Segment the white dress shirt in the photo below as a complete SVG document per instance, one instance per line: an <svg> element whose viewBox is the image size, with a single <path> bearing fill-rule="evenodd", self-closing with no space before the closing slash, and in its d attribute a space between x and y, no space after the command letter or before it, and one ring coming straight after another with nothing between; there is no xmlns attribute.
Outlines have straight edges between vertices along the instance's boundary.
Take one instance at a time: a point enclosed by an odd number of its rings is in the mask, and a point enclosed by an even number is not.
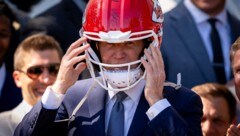
<svg viewBox="0 0 240 136"><path fill-rule="evenodd" d="M127 136L130 126L136 110L145 84L145 80L143 80L135 86L129 90L125 91L125 93L129 96L123 101L124 109L124 117L125 115L124 122L124 136ZM56 93L50 89L52 88L48 86L42 97L42 101L41 99L44 108L49 109L56 109L60 106L63 99L65 95ZM151 120L155 117L162 111L166 108L170 106L171 106L167 99L164 98L153 105L148 109L147 113L146 113L149 119L150 120ZM107 132L108 124L110 118L111 110L116 100L116 97L114 97L117 92L109 91L108 92L108 98L106 103L105 124L106 124L105 129L106 127L105 132Z"/></svg>
<svg viewBox="0 0 240 136"><path fill-rule="evenodd" d="M207 14L195 6L191 1L192 0L185 0L184 3L186 7L190 12L195 22L200 35L202 39L206 49L211 62L213 62L213 53L211 44L210 35L211 27L207 20L212 17ZM216 27L218 31L220 37L223 55L225 72L227 81L228 80L230 80L231 74L230 61L229 57L229 53L231 45L231 36L230 27L228 23L227 17L227 13L225 7L224 10L214 17L219 20L216 23Z"/></svg>

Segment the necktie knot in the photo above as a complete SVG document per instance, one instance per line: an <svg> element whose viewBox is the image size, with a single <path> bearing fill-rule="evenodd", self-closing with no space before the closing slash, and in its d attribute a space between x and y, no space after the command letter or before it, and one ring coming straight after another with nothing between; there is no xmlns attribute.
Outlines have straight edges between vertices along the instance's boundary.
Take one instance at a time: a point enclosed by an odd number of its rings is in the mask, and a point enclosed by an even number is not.
<svg viewBox="0 0 240 136"><path fill-rule="evenodd" d="M127 96L127 94L125 92L121 91L116 94L117 99L116 100L116 104L118 102L122 102Z"/></svg>
<svg viewBox="0 0 240 136"><path fill-rule="evenodd" d="M215 18L212 18L208 19L208 21L212 27L215 27L215 24L218 20Z"/></svg>

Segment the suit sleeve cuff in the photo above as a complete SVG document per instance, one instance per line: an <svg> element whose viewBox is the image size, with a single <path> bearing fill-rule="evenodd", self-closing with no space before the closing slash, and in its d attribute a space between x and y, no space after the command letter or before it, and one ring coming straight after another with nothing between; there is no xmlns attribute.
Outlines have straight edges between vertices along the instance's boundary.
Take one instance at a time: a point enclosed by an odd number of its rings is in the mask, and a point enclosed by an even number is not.
<svg viewBox="0 0 240 136"><path fill-rule="evenodd" d="M60 94L53 91L51 86L48 86L42 97L41 101L43 105L43 106L45 109L49 109L53 110L54 109L58 109L60 106L65 96L64 94Z"/></svg>
<svg viewBox="0 0 240 136"><path fill-rule="evenodd" d="M161 112L168 107L171 106L171 105L165 97L164 99L160 100L156 103L150 107L146 113L150 121L155 117Z"/></svg>

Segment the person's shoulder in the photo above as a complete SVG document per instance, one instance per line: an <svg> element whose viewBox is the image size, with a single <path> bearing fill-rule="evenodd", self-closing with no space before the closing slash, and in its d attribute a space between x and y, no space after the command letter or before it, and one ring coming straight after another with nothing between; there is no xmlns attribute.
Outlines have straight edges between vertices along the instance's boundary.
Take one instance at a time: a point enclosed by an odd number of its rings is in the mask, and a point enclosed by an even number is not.
<svg viewBox="0 0 240 136"><path fill-rule="evenodd" d="M5 136L12 135L12 130L13 132L11 119L12 111L12 110L8 111L5 111L0 113L0 133L1 133L0 135L3 136L1 135Z"/></svg>
<svg viewBox="0 0 240 136"><path fill-rule="evenodd" d="M177 84L170 82L166 82L164 88L164 95L167 97L177 97L179 99L190 99L192 97L198 97L198 96L195 92L188 88L181 85L182 84Z"/></svg>
<svg viewBox="0 0 240 136"><path fill-rule="evenodd" d="M2 122L2 119L7 118L5 117L11 116L12 110L8 110L10 111L5 111L0 113L0 119Z"/></svg>
<svg viewBox="0 0 240 136"><path fill-rule="evenodd" d="M231 24L232 23L236 23L239 27L240 21L239 19L238 19L233 15L227 11L228 18Z"/></svg>
<svg viewBox="0 0 240 136"><path fill-rule="evenodd" d="M1 119L0 124L0 128L2 128L2 127L7 125L7 123L8 125L11 119L12 114L12 110L8 110L10 111L5 111L0 113L0 121Z"/></svg>
<svg viewBox="0 0 240 136"><path fill-rule="evenodd" d="M174 15L180 13L179 11L184 10L182 9L186 9L185 4L184 6L183 2L180 2L180 3L175 6L177 7L175 7L164 14L164 17L169 17L167 16Z"/></svg>
<svg viewBox="0 0 240 136"><path fill-rule="evenodd" d="M167 86L165 86L164 89L163 94L164 92L164 98L166 98L174 108L178 111L182 111L186 110L186 111L190 110L189 107L192 108L197 109L202 108L202 104L201 99L195 92L190 89L183 86L177 85L179 86L169 85ZM173 84L175 83L170 83Z"/></svg>

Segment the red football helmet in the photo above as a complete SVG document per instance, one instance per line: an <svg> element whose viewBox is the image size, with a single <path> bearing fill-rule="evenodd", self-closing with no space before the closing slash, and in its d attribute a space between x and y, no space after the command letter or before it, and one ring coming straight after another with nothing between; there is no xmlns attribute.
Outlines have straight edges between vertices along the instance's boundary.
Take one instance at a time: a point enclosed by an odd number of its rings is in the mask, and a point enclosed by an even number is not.
<svg viewBox="0 0 240 136"><path fill-rule="evenodd" d="M162 30L163 14L158 0L90 0L86 8L85 13L83 19L82 29L80 31L80 35L88 38L89 40L96 41L112 43L119 43L129 41L133 41L145 39L151 39L154 46L159 46L159 40L162 35ZM101 63L100 60L93 49L89 48L86 52L87 56L87 64L90 71L92 77L96 80L94 69L92 64L99 65L100 71L100 75L102 75L102 79L107 82L118 88L120 87L122 89L109 89L114 91L125 90L130 88L137 84L139 80L143 78L145 74L139 74L144 72L139 72L139 70L135 71L130 69L130 66L137 63L140 63L140 60L124 64L113 65ZM107 74L104 69L105 66L110 67L124 67L129 66L128 71L125 72L125 75L121 76L122 72L113 72L117 73L115 77L113 73ZM109 90L105 82L103 83L98 80L97 81L104 88ZM111 77L118 78L116 79L108 79ZM122 76L123 79L119 81Z"/></svg>

